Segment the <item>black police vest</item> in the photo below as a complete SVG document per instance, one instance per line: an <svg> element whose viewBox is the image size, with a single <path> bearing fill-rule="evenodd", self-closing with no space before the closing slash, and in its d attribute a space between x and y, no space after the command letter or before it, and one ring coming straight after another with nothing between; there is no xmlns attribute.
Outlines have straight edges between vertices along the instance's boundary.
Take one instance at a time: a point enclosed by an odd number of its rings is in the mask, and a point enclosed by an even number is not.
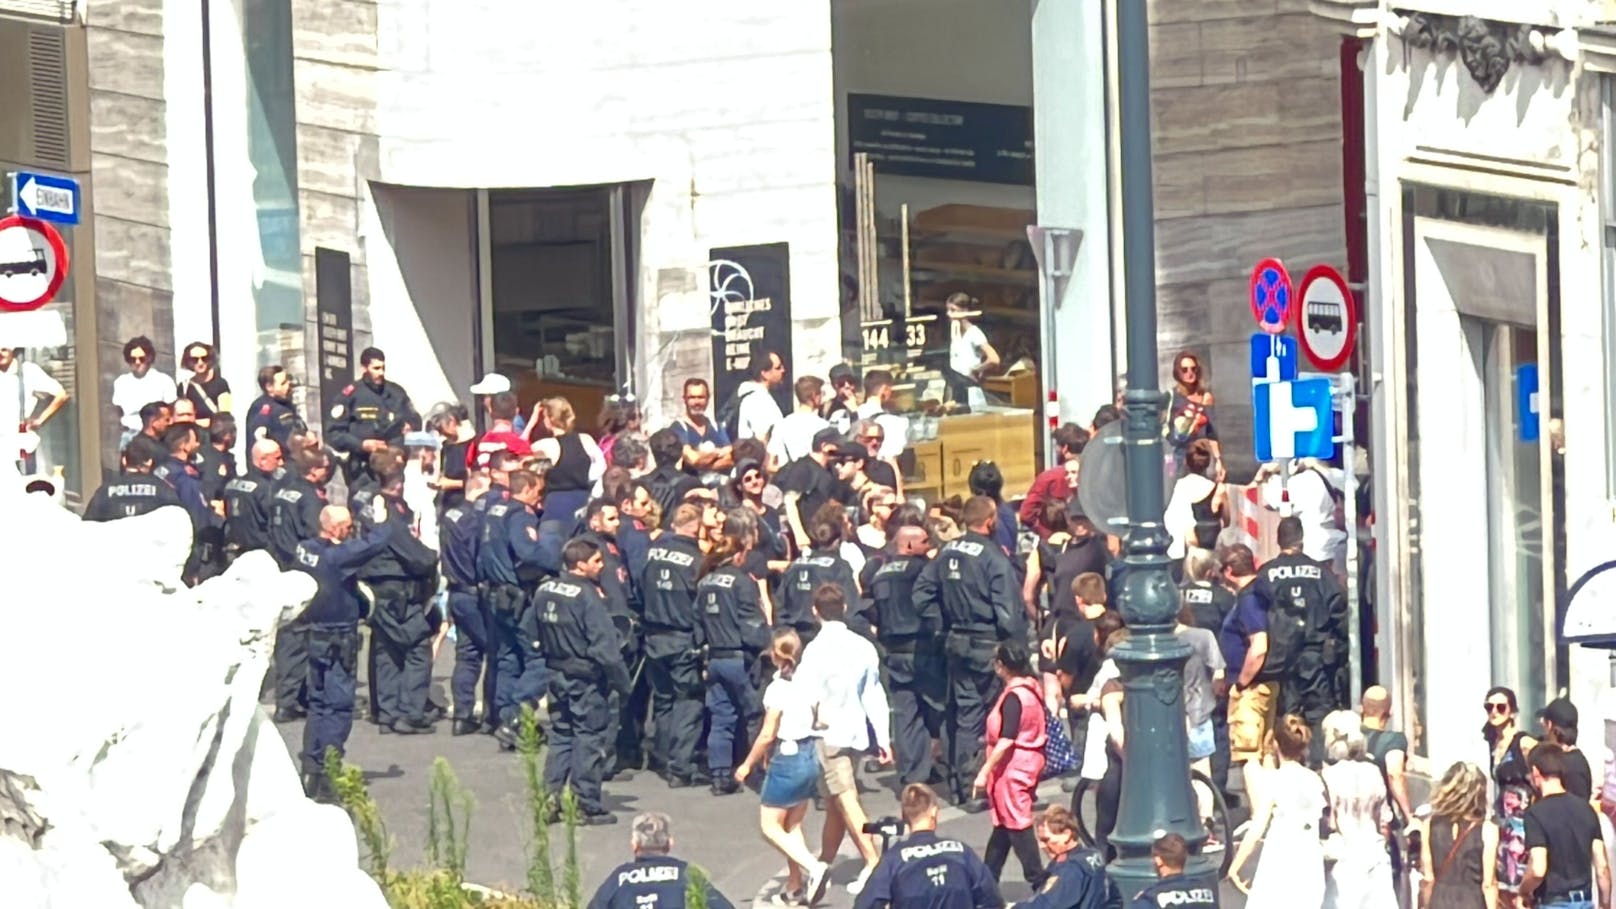
<svg viewBox="0 0 1616 909"><path fill-rule="evenodd" d="M1179 909L1183 907L1210 907L1216 905L1216 895L1211 887L1189 881L1180 875L1161 880L1140 892L1133 901L1134 907L1154 907L1158 909Z"/></svg>
<svg viewBox="0 0 1616 909"><path fill-rule="evenodd" d="M696 589L702 558L699 546L694 539L675 536L656 541L649 551L643 574L641 587L644 600L644 620L648 631L693 631L696 623L695 602Z"/></svg>
<svg viewBox="0 0 1616 909"><path fill-rule="evenodd" d="M857 595L856 584L851 583L852 574L850 566L835 553L826 551L813 551L793 562L784 574L780 583L779 607L775 624L780 627L790 625L800 629L817 625L812 610L814 593L822 584L835 583L842 587L844 596L851 602Z"/></svg>
<svg viewBox="0 0 1616 909"><path fill-rule="evenodd" d="M920 573L926 566L928 560L918 556L896 556L882 564L870 578L870 592L876 611L879 636L882 641L916 637L924 629L913 597L913 589Z"/></svg>
<svg viewBox="0 0 1616 909"><path fill-rule="evenodd" d="M973 904L969 865L972 856L967 846L957 839L917 834L893 846L900 864L893 877L891 888L892 906L968 906Z"/></svg>
<svg viewBox="0 0 1616 909"><path fill-rule="evenodd" d="M1324 632L1327 619L1328 600L1324 586L1324 567L1305 556L1282 554L1265 564L1259 572L1259 588L1268 600L1268 651L1262 676L1270 678L1288 673L1296 664L1299 655L1311 646L1317 646Z"/></svg>

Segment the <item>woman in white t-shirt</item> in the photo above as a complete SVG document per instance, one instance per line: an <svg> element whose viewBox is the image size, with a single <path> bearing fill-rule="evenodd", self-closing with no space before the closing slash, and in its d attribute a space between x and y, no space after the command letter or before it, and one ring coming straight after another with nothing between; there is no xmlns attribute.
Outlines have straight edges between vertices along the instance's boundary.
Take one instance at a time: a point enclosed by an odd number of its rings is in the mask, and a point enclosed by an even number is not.
<svg viewBox="0 0 1616 909"><path fill-rule="evenodd" d="M819 772L814 730L814 702L792 680L803 647L795 630L788 627L774 631L771 654L777 672L762 695L765 714L761 729L747 757L734 771L734 780L744 784L755 766L765 762L767 770L761 793L760 826L765 839L788 859L788 878L785 890L774 898L777 905L819 902L828 882L829 865L819 860L806 845L801 826L811 801L818 790Z"/></svg>
<svg viewBox="0 0 1616 909"><path fill-rule="evenodd" d="M979 384L985 374L1000 367L1000 358L982 330L969 320L975 301L966 293L954 293L947 298L945 305L950 324L949 366L951 370L967 382L965 402L975 409L985 405L985 395Z"/></svg>

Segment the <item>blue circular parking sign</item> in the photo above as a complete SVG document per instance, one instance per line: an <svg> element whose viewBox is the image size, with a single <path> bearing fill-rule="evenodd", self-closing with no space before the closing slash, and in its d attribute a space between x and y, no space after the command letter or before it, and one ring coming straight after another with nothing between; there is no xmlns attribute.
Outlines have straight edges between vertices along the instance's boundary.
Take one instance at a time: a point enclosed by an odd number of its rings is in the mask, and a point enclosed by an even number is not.
<svg viewBox="0 0 1616 909"><path fill-rule="evenodd" d="M1268 334L1279 335L1285 332L1293 304L1294 290L1291 278L1282 263L1278 259L1266 258L1257 263L1252 272L1249 287L1249 298L1252 311L1260 329Z"/></svg>

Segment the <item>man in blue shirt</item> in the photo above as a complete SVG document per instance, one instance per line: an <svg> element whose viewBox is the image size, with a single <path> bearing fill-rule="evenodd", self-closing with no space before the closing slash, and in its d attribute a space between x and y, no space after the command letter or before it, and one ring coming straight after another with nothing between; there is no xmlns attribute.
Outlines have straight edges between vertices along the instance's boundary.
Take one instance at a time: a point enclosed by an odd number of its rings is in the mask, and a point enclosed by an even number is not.
<svg viewBox="0 0 1616 909"><path fill-rule="evenodd" d="M336 797L324 768L326 751L334 748L340 758L353 725L359 639L358 625L364 607L354 583L355 575L372 558L391 545L404 523L389 519L386 506L373 509L374 530L364 538L349 539L354 525L348 508L341 506L324 506L319 515L319 536L298 542L293 566L314 577L318 590L301 617L306 628L308 655L308 718L304 731L301 761L305 791L313 799L335 803Z"/></svg>
<svg viewBox="0 0 1616 909"><path fill-rule="evenodd" d="M1278 681L1266 677L1263 671L1268 651L1268 628L1267 605L1251 585L1256 577L1255 557L1248 547L1237 544L1224 551L1221 562L1223 575L1229 587L1236 592L1237 603L1223 623L1219 641L1232 682L1229 692L1230 767L1261 761L1263 744L1273 724L1278 703Z"/></svg>
<svg viewBox="0 0 1616 909"><path fill-rule="evenodd" d="M631 846L635 860L619 866L609 873L588 904L588 909L685 909L690 876L688 863L669 854L673 845L668 815L657 812L646 812L635 817L631 826ZM707 909L735 909L729 900L709 883L707 887Z"/></svg>
<svg viewBox="0 0 1616 909"><path fill-rule="evenodd" d="M725 429L710 418L708 412L711 402L710 387L704 378L690 378L684 383L683 394L686 411L684 416L674 422L670 427L679 438L683 448L683 462L688 471L695 473L727 471L733 464L733 442Z"/></svg>
<svg viewBox="0 0 1616 909"><path fill-rule="evenodd" d="M940 802L934 791L924 784L910 784L903 789L900 808L911 833L886 851L855 901L855 909L872 909L889 906L899 909L995 909L1004 905L992 872L971 848L955 838L939 836L936 831ZM808 893L810 905L816 901L819 894Z"/></svg>

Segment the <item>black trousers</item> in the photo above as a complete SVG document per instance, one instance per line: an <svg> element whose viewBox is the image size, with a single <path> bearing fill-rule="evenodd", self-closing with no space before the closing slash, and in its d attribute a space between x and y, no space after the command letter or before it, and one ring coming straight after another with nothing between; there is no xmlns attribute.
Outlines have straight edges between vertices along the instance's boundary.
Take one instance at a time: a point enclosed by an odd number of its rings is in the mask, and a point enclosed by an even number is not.
<svg viewBox="0 0 1616 909"><path fill-rule="evenodd" d="M1002 871L1012 847L1021 865L1025 879L1035 893L1042 886L1045 876L1038 843L1033 827L1014 831L996 826L992 828L983 859L996 881L1000 879Z"/></svg>
<svg viewBox="0 0 1616 909"><path fill-rule="evenodd" d="M607 736L608 708L607 686L604 681L578 678L552 672L549 679L550 715L546 761L543 772L545 788L558 800L565 786L570 784L583 814L596 815L606 813L602 795L602 783L607 767L608 740Z"/></svg>
<svg viewBox="0 0 1616 909"><path fill-rule="evenodd" d="M991 667L994 642L950 634L945 644L949 690L948 715L944 730L947 762L946 785L956 803L969 799L973 782L982 762L987 713L998 695L1001 684Z"/></svg>
<svg viewBox="0 0 1616 909"><path fill-rule="evenodd" d="M306 710L308 705L307 683L308 669L308 626L300 618L278 628L273 650L273 665L275 704L278 711Z"/></svg>
<svg viewBox="0 0 1616 909"><path fill-rule="evenodd" d="M932 740L941 738L948 701L948 682L946 666L940 654L933 650L927 653L905 652L889 652L885 661L894 730L893 741L902 785L926 783L934 771Z"/></svg>
<svg viewBox="0 0 1616 909"><path fill-rule="evenodd" d="M653 749L667 776L687 779L697 776L695 759L698 744L703 737L703 715L705 688L693 638L687 634L647 634L645 644L651 692L651 710L655 725Z"/></svg>

